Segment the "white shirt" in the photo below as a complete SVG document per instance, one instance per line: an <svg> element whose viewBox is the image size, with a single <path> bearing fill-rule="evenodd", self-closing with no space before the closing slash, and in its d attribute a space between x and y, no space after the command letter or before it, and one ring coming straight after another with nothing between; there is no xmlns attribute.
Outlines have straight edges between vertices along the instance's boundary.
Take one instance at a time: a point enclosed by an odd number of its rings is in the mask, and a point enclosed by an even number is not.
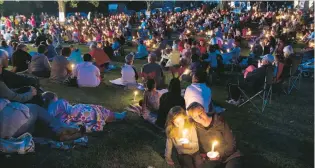
<svg viewBox="0 0 315 168"><path fill-rule="evenodd" d="M78 86L81 87L97 87L100 83L100 72L98 68L90 62L84 62L79 64L78 64L74 71L74 76L78 77L77 78Z"/></svg>
<svg viewBox="0 0 315 168"><path fill-rule="evenodd" d="M9 33L5 33L4 36L5 41L11 41L11 34Z"/></svg>
<svg viewBox="0 0 315 168"><path fill-rule="evenodd" d="M135 72L132 65L125 64L122 68L121 72L122 76L122 83L125 84L136 84L135 73Z"/></svg>
<svg viewBox="0 0 315 168"><path fill-rule="evenodd" d="M208 87L207 87L205 83L193 83L189 86L188 86L185 92L184 98L185 100L186 108L188 108L193 102L197 102L201 104L205 109L205 110L208 114L209 110L209 106L211 102L211 89Z"/></svg>

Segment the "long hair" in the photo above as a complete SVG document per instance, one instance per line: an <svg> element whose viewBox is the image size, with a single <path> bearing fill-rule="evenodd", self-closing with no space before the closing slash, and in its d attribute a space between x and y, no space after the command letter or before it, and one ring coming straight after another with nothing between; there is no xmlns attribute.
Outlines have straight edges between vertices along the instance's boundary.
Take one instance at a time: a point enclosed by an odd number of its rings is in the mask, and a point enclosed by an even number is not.
<svg viewBox="0 0 315 168"><path fill-rule="evenodd" d="M180 96L181 94L180 81L178 78L174 78L172 79L171 80L168 88L169 92L170 92L175 95L179 95Z"/></svg>
<svg viewBox="0 0 315 168"><path fill-rule="evenodd" d="M191 121L190 122L188 115L187 117L186 112L182 107L178 106L174 106L176 107L171 108L168 114L165 126L166 130L166 136L169 138L175 138L180 136L181 134L180 129L174 125L173 121L178 117L183 117L184 119L184 127L188 129L194 126Z"/></svg>

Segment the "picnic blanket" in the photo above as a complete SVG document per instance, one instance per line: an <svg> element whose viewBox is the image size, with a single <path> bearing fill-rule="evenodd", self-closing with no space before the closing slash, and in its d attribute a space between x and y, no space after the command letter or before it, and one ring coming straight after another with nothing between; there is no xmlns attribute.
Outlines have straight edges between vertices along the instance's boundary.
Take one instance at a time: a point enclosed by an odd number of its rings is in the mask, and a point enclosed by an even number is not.
<svg viewBox="0 0 315 168"><path fill-rule="evenodd" d="M144 89L144 87L142 83L130 84L124 84L121 78L118 78L114 80L109 80L109 82L115 85L122 86L130 87L133 88L137 88L139 90L143 91Z"/></svg>
<svg viewBox="0 0 315 168"><path fill-rule="evenodd" d="M107 118L112 112L104 107L99 105L87 104L80 104L72 105L67 101L63 99L59 99L59 100L49 105L48 109L48 113L52 116L58 119L62 122L67 124L68 126L76 128L80 128L80 126L84 126L86 128L86 132L91 132L102 131L106 123L105 122Z"/></svg>

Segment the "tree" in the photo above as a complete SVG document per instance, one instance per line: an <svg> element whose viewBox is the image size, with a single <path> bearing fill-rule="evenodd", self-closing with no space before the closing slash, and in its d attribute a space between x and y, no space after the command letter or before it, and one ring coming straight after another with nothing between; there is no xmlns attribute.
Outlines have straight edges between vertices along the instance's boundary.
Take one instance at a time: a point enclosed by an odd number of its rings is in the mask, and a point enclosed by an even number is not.
<svg viewBox="0 0 315 168"><path fill-rule="evenodd" d="M57 0L58 4L59 12L59 21L63 23L65 20L66 7L66 3L69 2L69 3L72 8L76 8L77 7L79 2L75 0ZM99 5L99 1L95 0L89 0L88 2L92 4L96 7L100 6Z"/></svg>
<svg viewBox="0 0 315 168"><path fill-rule="evenodd" d="M151 11L151 7L154 2L154 0L148 0L147 2L146 0L147 10L147 11Z"/></svg>

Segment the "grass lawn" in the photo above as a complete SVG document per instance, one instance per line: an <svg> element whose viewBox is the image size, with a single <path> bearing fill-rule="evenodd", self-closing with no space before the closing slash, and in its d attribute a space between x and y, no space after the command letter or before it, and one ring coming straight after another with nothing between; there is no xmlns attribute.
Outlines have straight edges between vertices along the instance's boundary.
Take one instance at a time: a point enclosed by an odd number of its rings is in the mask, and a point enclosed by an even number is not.
<svg viewBox="0 0 315 168"><path fill-rule="evenodd" d="M244 155L245 168L309 168L314 167L314 126L314 96L313 81L310 79L303 79L301 83L301 87L300 91L295 91L290 95L283 95L276 97L263 113L257 112L250 104L240 108L224 103L227 93L223 84L212 87L213 95L213 99L228 110L224 113L225 118L230 125L237 140L238 148ZM35 153L22 156L14 156L0 159L0 167L24 167L69 167L96 168L100 167L105 168L145 168L151 166L158 168L168 168L162 156L165 148L165 136L153 127L132 113L128 113L128 117L126 121L108 124L103 132L93 133L89 135L89 144L88 148L78 147L68 151L62 151L44 146L37 145ZM105 78L100 87L94 88L73 88L49 83L47 79L40 80L44 89L56 92L59 96L68 100L72 103L85 103L100 104L114 111L122 111L128 104L132 102L133 96L133 90L125 90L119 87L111 85L108 81L120 77L120 69L118 69L104 74ZM146 60L136 60L135 64L138 70ZM118 65L123 65L123 58L114 63ZM88 48L79 46L85 53ZM168 81L170 78L170 74L168 74ZM247 51L243 51L245 56Z"/></svg>

